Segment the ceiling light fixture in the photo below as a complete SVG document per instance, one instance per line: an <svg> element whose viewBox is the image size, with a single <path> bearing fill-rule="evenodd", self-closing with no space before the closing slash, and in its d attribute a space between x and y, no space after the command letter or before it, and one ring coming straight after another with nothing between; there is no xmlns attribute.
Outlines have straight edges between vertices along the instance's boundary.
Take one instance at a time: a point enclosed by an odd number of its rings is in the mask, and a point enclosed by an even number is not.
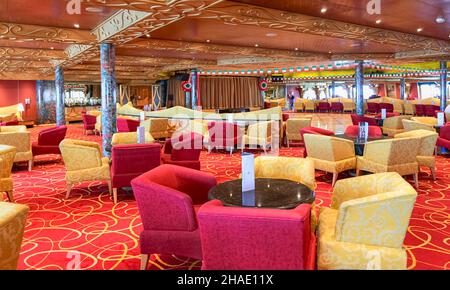
<svg viewBox="0 0 450 290"><path fill-rule="evenodd" d="M381 19L377 19L379 20L376 20L376 24L380 24L382 22Z"/></svg>
<svg viewBox="0 0 450 290"><path fill-rule="evenodd" d="M88 12L95 13L101 13L105 10L101 7L87 7L84 9Z"/></svg>
<svg viewBox="0 0 450 290"><path fill-rule="evenodd" d="M417 32L422 32L423 30L423 28L419 28L418 27Z"/></svg>
<svg viewBox="0 0 450 290"><path fill-rule="evenodd" d="M210 43L212 41L208 39L208 40L205 41L208 43Z"/></svg>
<svg viewBox="0 0 450 290"><path fill-rule="evenodd" d="M255 47L259 47L259 44L255 44Z"/></svg>
<svg viewBox="0 0 450 290"><path fill-rule="evenodd" d="M295 48L295 51L298 51L299 49L300 48Z"/></svg>
<svg viewBox="0 0 450 290"><path fill-rule="evenodd" d="M327 8L325 7L324 7L319 11L323 14L327 12Z"/></svg>
<svg viewBox="0 0 450 290"><path fill-rule="evenodd" d="M268 37L274 37L278 36L278 34L273 32L270 32L265 35Z"/></svg>
<svg viewBox="0 0 450 290"><path fill-rule="evenodd" d="M436 17L435 21L437 22L435 23L442 24L446 22L446 19L442 16L437 16L439 17Z"/></svg>
<svg viewBox="0 0 450 290"><path fill-rule="evenodd" d="M74 27L78 29L79 27L80 29L80 25L78 24L74 24Z"/></svg>

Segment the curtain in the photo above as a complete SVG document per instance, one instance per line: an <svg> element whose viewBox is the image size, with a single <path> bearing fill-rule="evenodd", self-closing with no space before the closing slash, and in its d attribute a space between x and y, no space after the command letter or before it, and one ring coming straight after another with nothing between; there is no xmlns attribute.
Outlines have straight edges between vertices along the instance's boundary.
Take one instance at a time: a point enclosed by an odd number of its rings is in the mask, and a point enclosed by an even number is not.
<svg viewBox="0 0 450 290"><path fill-rule="evenodd" d="M259 82L258 78L248 77L200 77L200 90L201 104L203 109L228 109L239 108L262 107L263 103L262 97L259 88Z"/></svg>
<svg viewBox="0 0 450 290"><path fill-rule="evenodd" d="M168 81L168 96L173 95L172 105L175 106L181 106L185 107L185 93L182 88L182 81L174 78Z"/></svg>

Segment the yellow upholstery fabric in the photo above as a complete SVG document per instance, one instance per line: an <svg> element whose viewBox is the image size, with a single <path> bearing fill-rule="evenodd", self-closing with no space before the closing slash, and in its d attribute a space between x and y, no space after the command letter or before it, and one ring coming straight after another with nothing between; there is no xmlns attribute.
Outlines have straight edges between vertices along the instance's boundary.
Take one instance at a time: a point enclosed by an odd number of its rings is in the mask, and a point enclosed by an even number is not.
<svg viewBox="0 0 450 290"><path fill-rule="evenodd" d="M327 136L307 134L304 137L305 144L308 154L308 159L314 160L315 169L335 174L334 181L337 177L337 174L344 171L354 169L356 168L356 159L354 145L353 141Z"/></svg>
<svg viewBox="0 0 450 290"><path fill-rule="evenodd" d="M416 100L411 101L411 103L415 105L415 104L432 105L440 106L440 100L439 98L435 98L431 97L433 98L428 98L424 99Z"/></svg>
<svg viewBox="0 0 450 290"><path fill-rule="evenodd" d="M357 170L360 170L374 173L391 172L396 172L403 176L406 175L413 175L418 173L418 164L416 158L419 151L420 141L418 138L398 138L400 139L381 140L367 143L364 150L364 156L357 156Z"/></svg>
<svg viewBox="0 0 450 290"><path fill-rule="evenodd" d="M118 105L116 108L116 113L119 115L139 115L139 114L144 111L139 109L134 108L131 102L128 102L128 103L120 107Z"/></svg>
<svg viewBox="0 0 450 290"><path fill-rule="evenodd" d="M395 138L418 138L420 141L419 152L418 150L417 160L420 166L424 166L428 167L432 172L434 176L434 171L436 166L435 157L435 153L434 155L438 134L427 130L414 130L416 131L411 131L395 135Z"/></svg>
<svg viewBox="0 0 450 290"><path fill-rule="evenodd" d="M315 111L316 106L315 105L314 101L306 99L304 99L303 102L305 111Z"/></svg>
<svg viewBox="0 0 450 290"><path fill-rule="evenodd" d="M117 133L113 134L112 141L112 145L133 144L137 144L138 142L138 133L136 132L128 132L124 133ZM145 134L145 143L153 143L156 141L150 133L146 131Z"/></svg>
<svg viewBox="0 0 450 290"><path fill-rule="evenodd" d="M95 127L95 130L99 132L100 134L102 131L102 114L100 113L101 114L97 115Z"/></svg>
<svg viewBox="0 0 450 290"><path fill-rule="evenodd" d="M411 117L405 116L394 116L396 117L391 117L387 118L384 120L382 129L384 134L389 135L387 136L392 137L399 133L401 133L405 131L402 120L403 121L404 119L408 119Z"/></svg>
<svg viewBox="0 0 450 290"><path fill-rule="evenodd" d="M244 135L242 143L244 146L248 144L251 148L255 148L258 146L262 147L265 151L272 146L272 129L275 128L275 121L267 121L265 122L260 122L252 124L248 127L247 134Z"/></svg>
<svg viewBox="0 0 450 290"><path fill-rule="evenodd" d="M301 158L289 157L261 156L256 158L255 159L255 178L267 178L284 179L293 181L304 184L313 190L315 190L316 186L314 164L315 163L311 160Z"/></svg>
<svg viewBox="0 0 450 290"><path fill-rule="evenodd" d="M33 158L31 149L30 138L30 134L27 130L26 126L6 126L1 129L0 135L0 144L4 145L8 145L16 148L16 154L13 162L22 162L26 161L31 162Z"/></svg>
<svg viewBox="0 0 450 290"><path fill-rule="evenodd" d="M14 156L15 158L16 151L15 147L4 145L0 145L0 193L6 192L10 201L13 201L13 181L11 177L11 172L14 161ZM0 195L0 201L2 196Z"/></svg>
<svg viewBox="0 0 450 290"><path fill-rule="evenodd" d="M411 120L402 120L405 131L423 130L426 130L434 132L436 131L434 127L432 125L421 123Z"/></svg>
<svg viewBox="0 0 450 290"><path fill-rule="evenodd" d="M17 116L16 117L19 121L23 121L22 116L20 111L19 113L19 104L14 105L5 107L0 107L0 117L7 117L13 115Z"/></svg>
<svg viewBox="0 0 450 290"><path fill-rule="evenodd" d="M294 110L297 111L302 111L304 110L304 106L303 99L299 98L297 98L294 103Z"/></svg>
<svg viewBox="0 0 450 290"><path fill-rule="evenodd" d="M96 117L100 115L101 115L101 111L97 110L90 110L92 111L88 111L87 114L92 116L96 116Z"/></svg>
<svg viewBox="0 0 450 290"><path fill-rule="evenodd" d="M302 138L300 132L301 129L307 127L311 126L312 119L308 118L294 118L286 121L286 136L288 144L288 146L290 141L302 141Z"/></svg>
<svg viewBox="0 0 450 290"><path fill-rule="evenodd" d="M99 144L92 142L78 140L66 139L60 143L60 148L67 172L66 173L66 180L68 187L78 182L100 180L107 180L109 183L110 177L109 157L102 158ZM68 194L71 192L68 189Z"/></svg>
<svg viewBox="0 0 450 290"><path fill-rule="evenodd" d="M331 208L322 208L319 217L318 269L352 269L357 270L374 269L397 270L406 269L407 258L406 252L402 247L414 204L418 193L396 173L383 173L341 180L337 183L333 192Z"/></svg>
<svg viewBox="0 0 450 290"><path fill-rule="evenodd" d="M415 115L416 111L415 110L415 105L409 102L405 102L404 107L404 114L407 115Z"/></svg>
<svg viewBox="0 0 450 290"><path fill-rule="evenodd" d="M412 121L433 126L435 126L439 123L438 122L437 118L431 117L412 117L411 119Z"/></svg>
<svg viewBox="0 0 450 290"><path fill-rule="evenodd" d="M145 127L147 132L149 132L153 138L157 139L168 138L170 137L169 128L169 119L165 118L160 118L162 119L149 119L145 121L141 122L141 126Z"/></svg>
<svg viewBox="0 0 450 290"><path fill-rule="evenodd" d="M0 270L16 270L20 253L26 221L29 209L27 206L18 204L10 203L0 202Z"/></svg>

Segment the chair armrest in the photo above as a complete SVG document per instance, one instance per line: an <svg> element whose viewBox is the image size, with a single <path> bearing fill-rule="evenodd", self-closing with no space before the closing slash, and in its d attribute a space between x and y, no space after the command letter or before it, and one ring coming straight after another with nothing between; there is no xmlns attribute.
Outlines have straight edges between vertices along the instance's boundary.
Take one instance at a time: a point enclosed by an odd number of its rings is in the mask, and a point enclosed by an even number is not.
<svg viewBox="0 0 450 290"><path fill-rule="evenodd" d="M387 164L389 159L389 153L392 142L391 140L382 140L378 141L370 142L365 145L363 157L366 159L374 162L383 164Z"/></svg>
<svg viewBox="0 0 450 290"><path fill-rule="evenodd" d="M335 138L333 140L333 147L335 159L335 161L338 161L348 159L353 157L354 159L355 155L355 149L354 144L352 141L343 139Z"/></svg>

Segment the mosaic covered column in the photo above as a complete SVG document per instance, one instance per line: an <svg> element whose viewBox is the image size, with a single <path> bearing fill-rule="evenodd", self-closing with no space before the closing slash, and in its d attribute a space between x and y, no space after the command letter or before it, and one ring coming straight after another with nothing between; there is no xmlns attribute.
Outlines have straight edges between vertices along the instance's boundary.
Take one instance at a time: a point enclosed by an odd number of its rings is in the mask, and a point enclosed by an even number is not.
<svg viewBox="0 0 450 290"><path fill-rule="evenodd" d="M102 107L102 133L103 155L109 157L111 156L111 151L112 147L111 143L113 134L116 133L116 114L117 92L117 88L115 72L115 47L111 44L100 44L101 72L101 85Z"/></svg>
<svg viewBox="0 0 450 290"><path fill-rule="evenodd" d="M441 73L440 78L440 91L441 89L440 96L440 110L444 112L447 106L447 62L445 61L441 61L440 64Z"/></svg>
<svg viewBox="0 0 450 290"><path fill-rule="evenodd" d="M55 76L56 98L56 124L57 126L61 126L66 124L65 115L65 105L64 84L64 68L61 66L57 66L55 70Z"/></svg>
<svg viewBox="0 0 450 290"><path fill-rule="evenodd" d="M356 71L355 73L356 93L356 111L357 115L362 116L364 115L364 94L363 90L364 80L364 72L363 61L357 61Z"/></svg>
<svg viewBox="0 0 450 290"><path fill-rule="evenodd" d="M332 81L331 86L331 98L333 98L337 95L335 93L336 89L336 85L335 81Z"/></svg>
<svg viewBox="0 0 450 290"><path fill-rule="evenodd" d="M401 100L405 100L406 94L406 81L403 77L400 81L400 98Z"/></svg>
<svg viewBox="0 0 450 290"><path fill-rule="evenodd" d="M191 73L192 90L191 93L191 108L195 110L196 108L199 104L199 75L197 70L193 70Z"/></svg>

